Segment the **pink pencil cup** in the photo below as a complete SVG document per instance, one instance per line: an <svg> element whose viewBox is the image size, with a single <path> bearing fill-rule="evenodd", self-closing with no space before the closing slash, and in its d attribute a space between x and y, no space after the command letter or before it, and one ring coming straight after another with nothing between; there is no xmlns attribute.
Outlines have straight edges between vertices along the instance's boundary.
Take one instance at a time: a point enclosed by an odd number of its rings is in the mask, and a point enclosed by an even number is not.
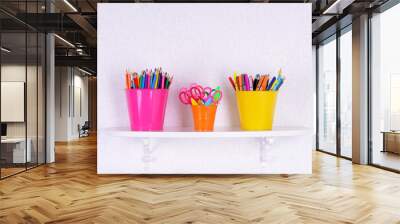
<svg viewBox="0 0 400 224"><path fill-rule="evenodd" d="M130 127L132 131L163 131L163 126L166 107L168 96L168 89L126 89L126 95L129 115L130 121Z"/></svg>

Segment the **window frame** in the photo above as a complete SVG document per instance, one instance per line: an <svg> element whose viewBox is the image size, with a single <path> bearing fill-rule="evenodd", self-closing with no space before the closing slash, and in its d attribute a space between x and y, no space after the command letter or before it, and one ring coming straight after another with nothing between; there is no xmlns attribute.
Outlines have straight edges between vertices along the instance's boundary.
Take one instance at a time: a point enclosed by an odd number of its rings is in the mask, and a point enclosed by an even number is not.
<svg viewBox="0 0 400 224"><path fill-rule="evenodd" d="M340 37L346 33L352 31L352 22L341 29L336 31L337 32L323 40L319 42L316 46L316 117L316 151L322 152L331 155L349 160L352 160L352 158L342 155L341 151L341 113L340 115L341 109L340 107L341 103L341 99L340 95L341 91L340 87L341 85L341 66L340 62L341 58L340 51ZM325 150L320 148L319 139L319 124L320 120L319 115L319 84L320 80L319 67L319 52L318 50L321 44L325 44L331 41L336 41L336 153L329 152Z"/></svg>
<svg viewBox="0 0 400 224"><path fill-rule="evenodd" d="M372 47L373 37L372 33L373 31L372 24L372 20L375 14L379 14L383 13L391 8L400 4L400 0L388 0L383 4L375 8L368 11L368 28L367 33L368 47L367 62L368 66L367 73L368 85L367 89L368 95L368 109L367 113L368 119L367 129L368 135L368 152L367 159L368 165L379 168L385 170L397 173L400 173L400 170L377 164L373 162L373 141L372 118L372 95L373 91L372 84L372 70L373 72L372 64L373 52Z"/></svg>

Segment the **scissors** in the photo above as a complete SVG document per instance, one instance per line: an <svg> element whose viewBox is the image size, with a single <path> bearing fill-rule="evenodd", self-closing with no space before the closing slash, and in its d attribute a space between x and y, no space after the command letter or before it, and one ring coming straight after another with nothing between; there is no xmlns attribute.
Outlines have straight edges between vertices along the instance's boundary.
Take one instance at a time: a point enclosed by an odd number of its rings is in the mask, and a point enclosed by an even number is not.
<svg viewBox="0 0 400 224"><path fill-rule="evenodd" d="M190 92L187 88L182 88L179 92L179 96L178 94L180 101L184 104L191 104L191 100L192 98Z"/></svg>
<svg viewBox="0 0 400 224"><path fill-rule="evenodd" d="M211 88L208 87L204 88L200 85L196 84L192 84L190 88L188 89L186 88L182 88L179 92L179 98L182 103L187 104L191 104L191 100L192 98L196 101L203 100L206 98L207 92L211 92Z"/></svg>
<svg viewBox="0 0 400 224"><path fill-rule="evenodd" d="M209 105L214 102L214 103L218 103L221 99L222 97L222 93L219 89L219 87L218 86L215 90L209 87L203 87L200 85L196 84L192 84L190 88L189 89L185 88L182 88L179 92L179 96L178 94L180 101L184 104L192 104L192 99L196 101L196 102L200 102L204 104L205 105Z"/></svg>
<svg viewBox="0 0 400 224"><path fill-rule="evenodd" d="M204 104L205 105L207 106L213 103L217 104L221 101L222 97L222 92L219 88L218 86L216 89L212 89L206 100L203 100Z"/></svg>
<svg viewBox="0 0 400 224"><path fill-rule="evenodd" d="M193 84L192 85L189 89L189 93L192 98L197 101L199 100L203 100L205 97L206 92L205 91L205 87L204 89L201 85Z"/></svg>

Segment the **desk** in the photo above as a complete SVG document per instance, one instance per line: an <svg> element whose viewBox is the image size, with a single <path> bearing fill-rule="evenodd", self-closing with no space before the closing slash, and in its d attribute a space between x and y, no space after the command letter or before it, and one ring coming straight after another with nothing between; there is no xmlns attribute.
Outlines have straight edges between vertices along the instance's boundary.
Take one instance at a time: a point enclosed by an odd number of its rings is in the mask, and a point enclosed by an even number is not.
<svg viewBox="0 0 400 224"><path fill-rule="evenodd" d="M383 134L383 148L382 152L390 152L398 154L400 154L400 132L398 131L384 131Z"/></svg>
<svg viewBox="0 0 400 224"><path fill-rule="evenodd" d="M1 139L2 148L2 157L5 158L8 163L25 163L25 158L27 158L27 162L31 162L31 145L32 143L30 138L27 138L26 142L28 143L27 145L26 156L25 153L25 138L8 138L4 139ZM8 157L8 155L6 154L10 154L9 159L4 157ZM12 161L11 158L11 153L12 155ZM7 156L3 156L4 154ZM9 147L12 146L12 148Z"/></svg>

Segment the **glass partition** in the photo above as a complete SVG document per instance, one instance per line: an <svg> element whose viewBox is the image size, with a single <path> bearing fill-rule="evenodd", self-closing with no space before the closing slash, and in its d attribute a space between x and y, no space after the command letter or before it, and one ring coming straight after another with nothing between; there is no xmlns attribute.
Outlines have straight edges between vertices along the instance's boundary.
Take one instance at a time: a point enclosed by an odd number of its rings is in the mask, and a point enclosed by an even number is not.
<svg viewBox="0 0 400 224"><path fill-rule="evenodd" d="M336 54L336 39L334 36L331 40L318 46L318 56L318 128L318 149L327 152L336 154Z"/></svg>
<svg viewBox="0 0 400 224"><path fill-rule="evenodd" d="M46 56L45 47L46 43L45 34L26 24L0 12L0 45L1 49L0 60L0 79L1 83L0 88L1 95L0 99L1 125L0 164L0 178L4 178L37 166L41 164L45 163L45 94L45 64ZM9 8L13 8L19 13L43 13L44 9L45 1L23 1L5 2L1 1L0 6L4 6Z"/></svg>
<svg viewBox="0 0 400 224"><path fill-rule="evenodd" d="M318 109L318 130L317 149L321 151L336 155L344 158L351 159L352 155L352 26L350 25L337 32L337 35L332 36L318 45L317 57L318 75L317 79L318 89Z"/></svg>
<svg viewBox="0 0 400 224"><path fill-rule="evenodd" d="M1 125L2 132L0 149L1 151L1 176L6 177L25 170L26 168L26 162L31 162L31 151L26 150L30 143L27 144L26 137L27 130L26 119L26 76L27 72L26 60L27 56L26 47L26 32L16 32L14 33L1 33L1 87L1 104L0 108L1 112Z"/></svg>

